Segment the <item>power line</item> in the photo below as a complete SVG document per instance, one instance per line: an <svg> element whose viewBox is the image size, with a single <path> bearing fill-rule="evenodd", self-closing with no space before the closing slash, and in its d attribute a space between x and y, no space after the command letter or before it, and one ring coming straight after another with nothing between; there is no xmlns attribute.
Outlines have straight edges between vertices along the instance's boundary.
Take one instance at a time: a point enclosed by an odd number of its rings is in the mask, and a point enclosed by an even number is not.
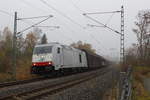
<svg viewBox="0 0 150 100"><path fill-rule="evenodd" d="M124 47L124 8L125 7L121 6L121 10L119 11L106 12L102 12L90 13L84 13L83 15L89 19L103 26L105 27L103 28L106 28L120 35L120 61L124 66L124 59L125 61L124 56L124 50L125 52ZM110 28L112 27L107 26L107 24L104 24L93 18L87 15L96 14L108 14L109 13L120 13L121 17L121 28L120 26L121 31L119 33L117 30Z"/></svg>
<svg viewBox="0 0 150 100"><path fill-rule="evenodd" d="M21 35L23 32L49 19L50 17L54 17L50 15L50 16L47 16L47 18L45 18L44 20L40 21L41 22L36 23L26 28L25 29L19 32L17 34ZM33 19L33 17L31 19ZM20 33L20 34L19 33Z"/></svg>
<svg viewBox="0 0 150 100"><path fill-rule="evenodd" d="M47 12L47 11L36 6L29 2L25 0L18 0L20 1L28 6L31 6L29 7L33 8L38 11L41 10L43 13L43 11L46 12ZM27 22L23 21L26 23L29 24L29 23L33 24L35 22L30 21L30 22L25 21ZM24 20L20 20L22 21Z"/></svg>
<svg viewBox="0 0 150 100"><path fill-rule="evenodd" d="M74 42L73 39L63 34L64 33L67 33L65 32L61 32L64 31L62 27L61 28L62 31L60 31L62 34L61 35L70 40L73 42ZM76 33L71 29L64 23L63 24L59 23L63 26L65 26L66 30L69 32L71 32ZM60 20L59 19L55 17L56 20L60 22Z"/></svg>
<svg viewBox="0 0 150 100"><path fill-rule="evenodd" d="M76 9L77 9L81 12L83 13L83 11L77 6L73 3L73 0L72 2ZM53 10L57 11L59 14L60 12L56 10L58 9L53 8ZM70 30L70 31L74 33L74 31L69 28ZM44 3L43 1L45 0L40 0ZM72 39L69 40L74 41ZM47 3L46 5L48 5ZM66 17L65 15L64 17ZM82 27L82 26L81 25L81 27ZM68 28L67 27L67 29L68 29Z"/></svg>
<svg viewBox="0 0 150 100"><path fill-rule="evenodd" d="M87 24L88 26L93 27L104 27L108 25L115 13L112 13L112 14L108 20L107 19L106 23L101 26L97 25ZM102 23L101 22L101 24L102 24Z"/></svg>
<svg viewBox="0 0 150 100"><path fill-rule="evenodd" d="M37 27L48 28L57 28L57 29L61 27L58 26L34 26Z"/></svg>
<svg viewBox="0 0 150 100"><path fill-rule="evenodd" d="M99 12L89 13L85 13L86 15L99 14L105 14L116 13L120 13L122 11L113 11L109 12Z"/></svg>
<svg viewBox="0 0 150 100"><path fill-rule="evenodd" d="M14 17L14 15L6 11L2 10L0 10L0 12L8 15L12 17ZM25 20L20 20L23 22L27 24L28 24L30 23L23 21Z"/></svg>
<svg viewBox="0 0 150 100"><path fill-rule="evenodd" d="M113 29L104 24L93 18L87 15L87 13L84 13L83 15L88 18L99 24L108 29L120 35L122 34L116 30Z"/></svg>
<svg viewBox="0 0 150 100"><path fill-rule="evenodd" d="M14 17L14 15L6 11L2 10L0 10L1 13L8 15L12 17ZM26 20L20 20L23 22L27 24L29 24L29 22L24 21ZM31 21L30 22L31 24ZM32 23L33 25L33 22Z"/></svg>
<svg viewBox="0 0 150 100"><path fill-rule="evenodd" d="M36 7L30 3L25 0L21 0L22 2L29 6L33 8L33 6L36 10L36 8L45 12L46 12L46 10L42 10L42 9ZM37 27L48 28L48 27L61 28L58 26L35 26ZM70 38L65 36L66 35L60 34L63 36L67 38L73 42L74 41ZM28 20L20 20L24 22L26 21ZM32 23L31 21L29 22L33 24L33 22ZM28 19L27 17L26 19ZM43 17L44 17L44 16L43 15ZM25 18L24 17L24 19L25 19ZM67 27L67 29L68 29L68 28ZM26 23L27 23L27 22L26 22ZM29 23L28 23L28 24L29 24Z"/></svg>
<svg viewBox="0 0 150 100"><path fill-rule="evenodd" d="M0 10L1 13L11 16L15 16L14 15L6 11L2 10Z"/></svg>
<svg viewBox="0 0 150 100"><path fill-rule="evenodd" d="M83 11L71 0L69 0L67 1L71 1L70 2L76 9L82 13L84 13L84 11Z"/></svg>
<svg viewBox="0 0 150 100"><path fill-rule="evenodd" d="M91 34L89 35L100 45L106 50L107 50L95 37Z"/></svg>
<svg viewBox="0 0 150 100"><path fill-rule="evenodd" d="M32 20L33 19L43 18L47 17L46 18L49 16L49 17L53 17L54 16L50 15L46 16L41 16L33 17L23 18L19 18L16 20L24 20L28 19Z"/></svg>
<svg viewBox="0 0 150 100"><path fill-rule="evenodd" d="M112 14L105 24L105 25L109 25L108 24L111 20L115 13L112 13Z"/></svg>
<svg viewBox="0 0 150 100"><path fill-rule="evenodd" d="M54 17L57 19L57 22L58 20L63 27L64 25L66 29L69 33L70 32L75 34L77 33L73 30L67 25L63 22L58 19L59 18ZM61 22L63 23L62 25Z"/></svg>
<svg viewBox="0 0 150 100"><path fill-rule="evenodd" d="M69 0L72 5L79 11L82 13L84 13L84 11L83 11L71 0ZM97 42L97 44L101 45L101 46L107 50L104 46L102 46L100 42L91 34L90 33L91 38ZM113 16L115 14L113 13L108 20L106 24L109 23L109 22ZM97 49L100 50L102 49Z"/></svg>
<svg viewBox="0 0 150 100"><path fill-rule="evenodd" d="M25 0L18 0L25 4L31 7L32 8L33 8L38 11L41 10L43 13L43 11L46 12L47 12L47 11L40 8L36 6Z"/></svg>
<svg viewBox="0 0 150 100"><path fill-rule="evenodd" d="M52 9L62 16L66 18L73 23L83 28L85 28L83 26L76 22L72 19L60 11L54 7L50 5L50 4L43 0L39 0L48 7Z"/></svg>

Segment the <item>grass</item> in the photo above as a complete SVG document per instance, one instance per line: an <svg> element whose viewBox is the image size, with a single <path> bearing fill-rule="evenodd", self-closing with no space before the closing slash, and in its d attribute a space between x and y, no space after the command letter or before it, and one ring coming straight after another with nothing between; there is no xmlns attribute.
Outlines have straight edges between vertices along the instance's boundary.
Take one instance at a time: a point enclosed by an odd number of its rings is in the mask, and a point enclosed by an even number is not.
<svg viewBox="0 0 150 100"><path fill-rule="evenodd" d="M133 97L133 100L150 100L150 93L144 88L143 81L144 78L150 78L150 67L143 67L137 66L139 67L134 67L133 76L133 95L132 93Z"/></svg>
<svg viewBox="0 0 150 100"><path fill-rule="evenodd" d="M5 82L12 81L12 75L7 73L0 73L0 82Z"/></svg>
<svg viewBox="0 0 150 100"><path fill-rule="evenodd" d="M16 80L22 80L31 79L37 77L35 75L31 75L30 71L31 69L31 62L28 60L22 60L18 61L17 65L16 76ZM0 73L0 82L4 82L13 81L12 74L6 73Z"/></svg>

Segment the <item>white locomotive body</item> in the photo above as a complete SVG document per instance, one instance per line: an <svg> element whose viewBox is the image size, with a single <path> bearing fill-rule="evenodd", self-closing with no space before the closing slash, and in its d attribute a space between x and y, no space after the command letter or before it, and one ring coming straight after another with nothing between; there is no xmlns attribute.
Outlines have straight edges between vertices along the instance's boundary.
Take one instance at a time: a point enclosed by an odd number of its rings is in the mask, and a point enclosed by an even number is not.
<svg viewBox="0 0 150 100"><path fill-rule="evenodd" d="M58 44L60 43L48 43L50 44L46 44L36 45L33 52L32 61L32 66L31 71L33 74L37 74L41 73L45 74L46 73L50 73L52 71L56 71L65 69L69 69L84 68L88 68L87 61L86 53L83 51L69 46Z"/></svg>

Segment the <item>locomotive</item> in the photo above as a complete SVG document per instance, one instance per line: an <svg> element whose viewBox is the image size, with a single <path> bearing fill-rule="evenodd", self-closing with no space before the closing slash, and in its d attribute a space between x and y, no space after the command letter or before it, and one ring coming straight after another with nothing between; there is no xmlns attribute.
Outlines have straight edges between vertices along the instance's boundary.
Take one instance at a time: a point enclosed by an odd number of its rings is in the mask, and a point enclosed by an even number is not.
<svg viewBox="0 0 150 100"><path fill-rule="evenodd" d="M32 62L31 73L34 74L48 74L54 72L58 72L62 71L66 72L66 70L69 71L73 71L77 70L79 71L83 70L94 69L106 66L107 65L107 61L102 57L96 54L90 53L88 51L84 50L77 49L73 47L64 45L57 43L51 43L47 44L43 44L37 45L35 46L33 51Z"/></svg>

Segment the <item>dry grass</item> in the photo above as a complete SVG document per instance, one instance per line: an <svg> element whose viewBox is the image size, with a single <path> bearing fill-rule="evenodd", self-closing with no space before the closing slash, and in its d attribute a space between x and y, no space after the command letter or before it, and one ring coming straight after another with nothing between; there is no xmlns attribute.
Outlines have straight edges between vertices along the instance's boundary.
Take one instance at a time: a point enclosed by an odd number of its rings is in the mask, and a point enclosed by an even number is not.
<svg viewBox="0 0 150 100"><path fill-rule="evenodd" d="M17 68L16 79L19 80L31 79L32 78L36 76L31 75L30 71L31 69L31 62L28 60L22 60L24 61L19 61L18 64L19 66Z"/></svg>
<svg viewBox="0 0 150 100"><path fill-rule="evenodd" d="M12 81L10 80L12 80L12 76L10 74L4 73L0 73L0 82Z"/></svg>
<svg viewBox="0 0 150 100"><path fill-rule="evenodd" d="M37 76L31 75L30 71L31 69L31 61L29 60L21 60L18 62L17 63L16 78L16 80L24 80L34 78ZM0 73L0 82L3 82L14 81L12 75L13 74L4 73Z"/></svg>
<svg viewBox="0 0 150 100"><path fill-rule="evenodd" d="M133 76L133 100L150 100L150 93L147 91L146 90L144 87L143 83L143 79L146 78L150 78L150 67L134 67Z"/></svg>

